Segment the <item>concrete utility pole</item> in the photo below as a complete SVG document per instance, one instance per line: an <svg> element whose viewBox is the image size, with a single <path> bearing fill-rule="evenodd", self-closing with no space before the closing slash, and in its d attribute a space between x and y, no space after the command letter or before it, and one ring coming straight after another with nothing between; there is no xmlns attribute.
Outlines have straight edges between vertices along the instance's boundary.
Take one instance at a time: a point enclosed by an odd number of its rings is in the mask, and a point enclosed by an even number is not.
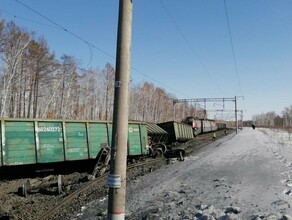
<svg viewBox="0 0 292 220"><path fill-rule="evenodd" d="M243 129L243 110L241 110L241 129Z"/></svg>
<svg viewBox="0 0 292 220"><path fill-rule="evenodd" d="M130 68L131 33L132 29L132 0L119 0L119 17L118 26L117 47L115 85L113 121L112 139L111 152L111 160L110 173L108 177L109 194L108 205L108 220L124 220L125 216L125 205L126 183L127 146L128 132L128 123L129 101Z"/></svg>
<svg viewBox="0 0 292 220"><path fill-rule="evenodd" d="M235 122L236 130L236 134L238 134L238 126L237 113L237 96L235 96Z"/></svg>

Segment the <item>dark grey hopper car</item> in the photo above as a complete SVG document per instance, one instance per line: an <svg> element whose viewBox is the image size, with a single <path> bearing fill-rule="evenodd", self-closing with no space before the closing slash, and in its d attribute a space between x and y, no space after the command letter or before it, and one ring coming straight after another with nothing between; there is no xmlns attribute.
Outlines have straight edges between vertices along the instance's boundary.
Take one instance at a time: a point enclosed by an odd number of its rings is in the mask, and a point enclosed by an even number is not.
<svg viewBox="0 0 292 220"><path fill-rule="evenodd" d="M156 124L154 123L147 123L147 130L148 138L148 142L150 145L159 143L163 143L164 144L168 143L168 136L169 138L168 132L167 132Z"/></svg>
<svg viewBox="0 0 292 220"><path fill-rule="evenodd" d="M170 122L159 123L158 126L159 126L163 129L168 132L169 136L168 144L169 143L180 142L184 142L190 140L192 140L194 137L192 126L188 125L184 123L180 123L172 121L168 121Z"/></svg>

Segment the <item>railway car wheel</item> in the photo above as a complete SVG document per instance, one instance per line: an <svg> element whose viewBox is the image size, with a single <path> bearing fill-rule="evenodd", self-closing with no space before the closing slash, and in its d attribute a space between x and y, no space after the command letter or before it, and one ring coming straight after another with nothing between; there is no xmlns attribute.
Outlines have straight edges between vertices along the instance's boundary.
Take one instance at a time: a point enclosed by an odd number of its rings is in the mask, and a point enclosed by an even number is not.
<svg viewBox="0 0 292 220"><path fill-rule="evenodd" d="M154 151L157 149L161 149L162 153L164 154L165 153L167 149L166 145L162 143L157 143L159 144L155 144L153 147Z"/></svg>
<svg viewBox="0 0 292 220"><path fill-rule="evenodd" d="M162 149L158 148L154 150L153 155L154 158L162 157L163 156L163 152Z"/></svg>

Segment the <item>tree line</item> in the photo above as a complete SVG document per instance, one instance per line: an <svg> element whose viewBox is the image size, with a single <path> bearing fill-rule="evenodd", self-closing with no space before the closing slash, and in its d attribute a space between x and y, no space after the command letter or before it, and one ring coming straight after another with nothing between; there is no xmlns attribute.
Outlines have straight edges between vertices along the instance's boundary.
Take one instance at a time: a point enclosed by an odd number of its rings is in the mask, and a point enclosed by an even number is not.
<svg viewBox="0 0 292 220"><path fill-rule="evenodd" d="M272 111L253 116L253 122L258 126L274 127L278 127L291 128L292 126L292 106L288 106L290 107L285 107L281 114L281 115L276 114L274 111Z"/></svg>
<svg viewBox="0 0 292 220"><path fill-rule="evenodd" d="M62 119L95 120L112 120L114 97L114 87L115 69L110 63L106 64L102 69L97 68L81 69L76 59L72 56L64 54L59 61L56 58L54 52L51 52L47 43L44 37L36 37L36 33L31 33L16 25L13 21L7 22L1 18L0 23L0 118L39 118ZM146 81L137 85L131 82L130 91L129 119L146 121L158 123L158 122L174 120L179 121L185 117L190 115L200 117L204 117L204 113L203 109L185 103L173 104L174 95L167 92L162 88L156 86Z"/></svg>

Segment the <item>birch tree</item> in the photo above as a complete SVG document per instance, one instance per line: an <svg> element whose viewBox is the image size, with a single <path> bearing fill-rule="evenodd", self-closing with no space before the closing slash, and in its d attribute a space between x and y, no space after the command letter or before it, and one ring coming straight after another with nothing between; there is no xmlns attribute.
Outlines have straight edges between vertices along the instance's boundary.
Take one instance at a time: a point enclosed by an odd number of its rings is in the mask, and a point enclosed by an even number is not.
<svg viewBox="0 0 292 220"><path fill-rule="evenodd" d="M75 109L74 108L74 102L75 100L75 103L78 98L78 87L77 83L78 79L77 68L77 62L72 56L64 55L61 58L62 62L61 69L62 73L61 78L61 82L62 82L59 89L60 95L59 116L57 117L64 118L72 118L74 114L72 113L77 110Z"/></svg>
<svg viewBox="0 0 292 220"><path fill-rule="evenodd" d="M31 41L31 37L30 34L26 33L16 26L14 22L9 22L6 27L6 37L4 41L3 62L3 67L1 85L2 88L0 92L1 96L0 117L13 117L13 113L15 109L14 101L15 97L13 94L13 88L17 88L14 85L18 83L21 70L21 62L23 58L23 55L28 46Z"/></svg>
<svg viewBox="0 0 292 220"><path fill-rule="evenodd" d="M39 107L39 98L45 98L47 94L44 92L46 87L50 85L50 81L52 76L51 74L56 70L57 66L55 59L55 55L49 52L49 48L44 38L42 36L38 42L32 39L29 49L28 64L27 62L29 74L29 97L28 104L27 117L31 117L35 118L40 116L42 111Z"/></svg>

